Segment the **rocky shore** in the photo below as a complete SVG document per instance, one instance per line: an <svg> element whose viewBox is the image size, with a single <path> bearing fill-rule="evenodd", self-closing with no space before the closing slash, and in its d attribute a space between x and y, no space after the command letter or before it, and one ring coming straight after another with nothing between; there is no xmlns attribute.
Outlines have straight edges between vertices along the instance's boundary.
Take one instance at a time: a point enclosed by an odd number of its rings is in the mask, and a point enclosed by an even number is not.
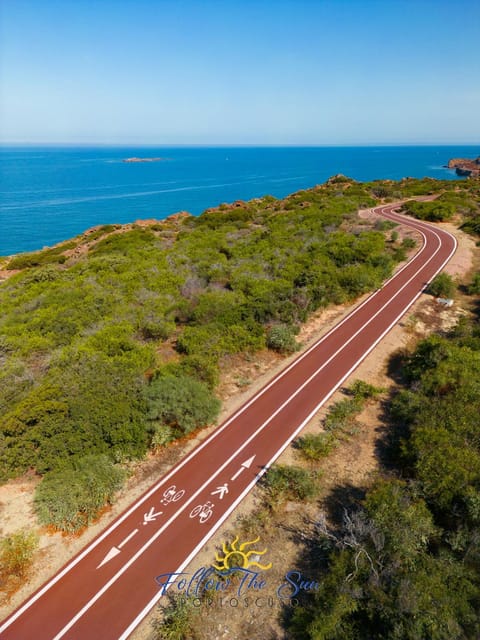
<svg viewBox="0 0 480 640"><path fill-rule="evenodd" d="M464 159L458 158L450 159L447 166L448 168L456 170L457 175L462 176L471 176L476 177L480 176L480 156L475 159Z"/></svg>

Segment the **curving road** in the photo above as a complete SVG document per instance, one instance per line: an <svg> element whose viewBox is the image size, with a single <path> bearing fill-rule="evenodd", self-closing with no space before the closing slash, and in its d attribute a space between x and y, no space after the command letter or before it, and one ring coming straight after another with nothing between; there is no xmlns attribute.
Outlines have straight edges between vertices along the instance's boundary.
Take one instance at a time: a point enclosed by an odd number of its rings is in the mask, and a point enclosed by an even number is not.
<svg viewBox="0 0 480 640"><path fill-rule="evenodd" d="M0 626L0 640L86 640L125 640L163 594L154 577L182 571L255 484L268 467L297 435L315 413L395 324L418 297L427 284L444 266L456 249L456 239L444 230L397 214L394 205L375 208L376 213L419 230L425 240L422 248L405 266L330 331L287 367L228 419L29 599Z"/></svg>

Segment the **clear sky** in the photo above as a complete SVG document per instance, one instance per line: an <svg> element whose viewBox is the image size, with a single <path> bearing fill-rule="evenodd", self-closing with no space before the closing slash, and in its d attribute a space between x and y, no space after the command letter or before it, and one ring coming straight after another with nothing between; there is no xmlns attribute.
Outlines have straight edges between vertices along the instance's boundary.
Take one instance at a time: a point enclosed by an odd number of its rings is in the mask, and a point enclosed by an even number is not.
<svg viewBox="0 0 480 640"><path fill-rule="evenodd" d="M304 145L394 143L480 143L480 2L476 0L35 0L0 0L0 138L1 142L203 144L295 144Z"/></svg>

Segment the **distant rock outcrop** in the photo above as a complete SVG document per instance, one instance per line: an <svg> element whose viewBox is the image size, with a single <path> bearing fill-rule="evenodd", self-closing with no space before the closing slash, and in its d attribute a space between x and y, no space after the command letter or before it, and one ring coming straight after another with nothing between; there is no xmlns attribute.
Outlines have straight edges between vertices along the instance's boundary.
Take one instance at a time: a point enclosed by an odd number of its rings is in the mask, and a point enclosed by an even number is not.
<svg viewBox="0 0 480 640"><path fill-rule="evenodd" d="M123 162L128 163L133 163L152 162L157 162L164 161L167 159L165 158L158 157L146 158L133 157L125 159L124 158Z"/></svg>
<svg viewBox="0 0 480 640"><path fill-rule="evenodd" d="M450 159L448 163L447 167L451 169L455 169L457 175L464 176L471 176L476 177L480 176L480 156L475 159L466 159L458 158Z"/></svg>

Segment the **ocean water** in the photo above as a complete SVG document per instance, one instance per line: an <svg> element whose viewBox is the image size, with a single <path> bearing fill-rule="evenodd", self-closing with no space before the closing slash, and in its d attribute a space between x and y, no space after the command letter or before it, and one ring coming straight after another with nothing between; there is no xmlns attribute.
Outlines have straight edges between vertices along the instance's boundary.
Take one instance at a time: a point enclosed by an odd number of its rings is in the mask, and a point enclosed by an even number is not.
<svg viewBox="0 0 480 640"><path fill-rule="evenodd" d="M383 147L285 147L194 148L48 147L0 147L0 256L36 250L74 236L95 225L132 222L138 219L153 218L161 219L173 213L184 210L196 215L209 207L239 199L246 200L268 194L279 197L323 182L333 175L341 173L360 181L428 176L443 179L455 179L455 173L443 167L451 157L476 157L479 148L467 146L449 146ZM162 157L162 162L144 163L123 163L124 158L135 157Z"/></svg>

